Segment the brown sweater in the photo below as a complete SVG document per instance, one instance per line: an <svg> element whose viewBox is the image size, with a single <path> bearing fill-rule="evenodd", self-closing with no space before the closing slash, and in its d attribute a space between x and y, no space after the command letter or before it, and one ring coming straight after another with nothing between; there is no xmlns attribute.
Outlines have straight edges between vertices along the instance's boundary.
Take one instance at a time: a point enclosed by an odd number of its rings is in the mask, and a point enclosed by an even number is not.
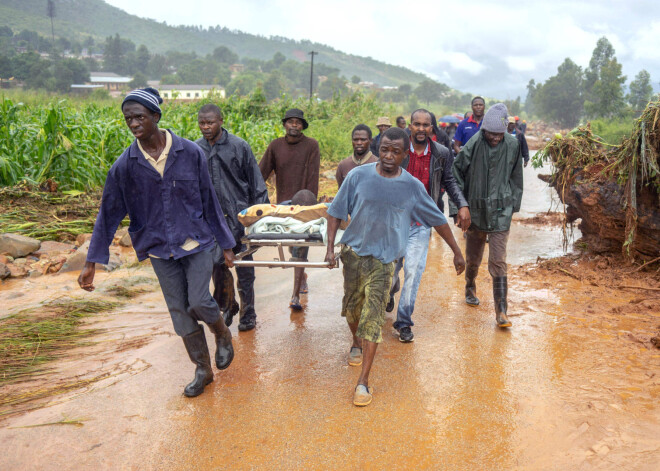
<svg viewBox="0 0 660 471"><path fill-rule="evenodd" d="M345 159L341 161L338 165L336 172L336 178L338 185L339 189L347 175L350 171L358 166L355 162L353 156L350 156ZM362 165L369 163L373 163L378 161L378 158L370 152L369 153L370 157Z"/></svg>
<svg viewBox="0 0 660 471"><path fill-rule="evenodd" d="M320 157L319 145L316 140L303 135L301 139L295 142L288 142L286 137L276 139L271 142L259 164L262 175L265 182L269 177L274 170L276 177L276 197L278 203L289 200L300 190L306 189L318 196Z"/></svg>

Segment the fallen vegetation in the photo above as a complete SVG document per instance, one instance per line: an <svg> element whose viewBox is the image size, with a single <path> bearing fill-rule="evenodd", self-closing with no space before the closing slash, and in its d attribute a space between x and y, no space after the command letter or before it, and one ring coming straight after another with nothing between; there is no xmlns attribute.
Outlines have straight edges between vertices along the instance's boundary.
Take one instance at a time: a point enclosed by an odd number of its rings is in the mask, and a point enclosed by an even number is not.
<svg viewBox="0 0 660 471"><path fill-rule="evenodd" d="M93 343L93 338L104 330L96 328L83 328L83 319L89 316L114 309L122 304L120 302L96 299L70 298L61 298L44 304L40 307L22 311L0 320L0 386L36 378L49 372L48 363L56 359L63 357L72 349ZM0 405L6 404L7 396L0 400Z"/></svg>
<svg viewBox="0 0 660 471"><path fill-rule="evenodd" d="M639 119L634 122L632 134L619 145L609 144L593 133L589 125L575 129L562 138L559 134L541 151L534 156L534 165L538 167L549 160L553 165L553 172L547 182L556 189L565 206L564 231L571 222L581 219L579 227L583 234L584 241L593 252L621 251L631 258L651 259L660 255L660 213L658 209L660 201L660 102L654 102L649 104Z"/></svg>

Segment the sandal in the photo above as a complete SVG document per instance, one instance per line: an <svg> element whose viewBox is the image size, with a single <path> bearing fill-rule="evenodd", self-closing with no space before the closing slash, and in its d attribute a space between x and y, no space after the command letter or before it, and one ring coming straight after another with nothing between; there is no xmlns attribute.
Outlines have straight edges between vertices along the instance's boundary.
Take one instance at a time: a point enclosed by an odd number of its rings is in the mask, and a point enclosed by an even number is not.
<svg viewBox="0 0 660 471"><path fill-rule="evenodd" d="M349 354L349 358L348 363L351 366L359 366L362 364L363 360L363 353L361 348L359 347L351 347Z"/></svg>
<svg viewBox="0 0 660 471"><path fill-rule="evenodd" d="M355 389L353 401L354 405L361 407L369 405L372 401L373 397L373 388L360 384L359 383Z"/></svg>

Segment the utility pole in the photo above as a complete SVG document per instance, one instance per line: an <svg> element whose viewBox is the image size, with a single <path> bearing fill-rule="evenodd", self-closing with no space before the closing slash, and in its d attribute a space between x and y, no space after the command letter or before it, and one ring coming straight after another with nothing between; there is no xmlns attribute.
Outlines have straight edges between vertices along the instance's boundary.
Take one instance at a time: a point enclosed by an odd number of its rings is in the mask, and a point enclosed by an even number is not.
<svg viewBox="0 0 660 471"><path fill-rule="evenodd" d="M54 0L48 0L47 5L47 14L50 18L51 24L51 29L53 45L53 51L55 47L53 19L54 18L56 13L55 11L55 7Z"/></svg>
<svg viewBox="0 0 660 471"><path fill-rule="evenodd" d="M312 99L313 93L313 73L314 55L318 55L320 53L313 51L312 51L307 54L311 55L311 61L310 82L310 100Z"/></svg>

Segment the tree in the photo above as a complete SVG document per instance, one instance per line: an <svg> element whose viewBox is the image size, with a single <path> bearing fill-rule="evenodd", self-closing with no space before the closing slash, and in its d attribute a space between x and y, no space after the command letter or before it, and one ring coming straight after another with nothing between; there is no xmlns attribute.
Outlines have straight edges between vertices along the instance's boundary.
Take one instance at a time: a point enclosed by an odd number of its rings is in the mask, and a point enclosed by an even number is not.
<svg viewBox="0 0 660 471"><path fill-rule="evenodd" d="M286 60L286 56L280 52L278 50L273 56L272 61L276 68L279 68Z"/></svg>
<svg viewBox="0 0 660 471"><path fill-rule="evenodd" d="M256 74L252 72L246 72L236 77L230 81L226 88L227 95L238 94L243 95L247 95L251 92L256 88L258 78Z"/></svg>
<svg viewBox="0 0 660 471"><path fill-rule="evenodd" d="M3 25L5 26L0 26L0 37L6 37L11 38L14 36L13 31L9 26Z"/></svg>
<svg viewBox="0 0 660 471"><path fill-rule="evenodd" d="M622 75L622 67L615 58L602 65L600 72L600 76L591 89L590 98L585 104L585 110L588 116L595 117L610 117L621 114L625 106L623 87L627 77Z"/></svg>
<svg viewBox="0 0 660 471"><path fill-rule="evenodd" d="M351 83L354 84L359 84L361 82L361 78L359 76L355 75L354 74L351 78Z"/></svg>
<svg viewBox="0 0 660 471"><path fill-rule="evenodd" d="M122 50L120 37L117 33L114 37L110 36L106 38L104 49L104 70L117 73L121 73L125 66L124 54Z"/></svg>
<svg viewBox="0 0 660 471"><path fill-rule="evenodd" d="M133 77L132 81L129 84L132 89L143 88L147 86L147 76L140 72L137 72Z"/></svg>
<svg viewBox="0 0 660 471"><path fill-rule="evenodd" d="M526 97L525 104L524 108L527 114L531 116L535 113L534 101L538 88L536 84L534 79L530 79L530 80L526 88L527 88L528 92Z"/></svg>
<svg viewBox="0 0 660 471"><path fill-rule="evenodd" d="M236 63L238 60L238 55L225 46L220 46L215 48L212 54L212 58L217 62L230 65Z"/></svg>
<svg viewBox="0 0 660 471"><path fill-rule="evenodd" d="M286 88L286 84L282 74L277 70L275 70L269 74L266 80L263 85L263 92L265 95L267 100L273 100L280 97L282 93Z"/></svg>
<svg viewBox="0 0 660 471"><path fill-rule="evenodd" d="M600 77L602 67L614 58L615 51L612 45L606 37L602 37L598 41L596 46L592 53L589 65L585 71L585 77L584 84L586 99L590 99L590 94L595 84Z"/></svg>
<svg viewBox="0 0 660 471"><path fill-rule="evenodd" d="M643 110L651 99L653 93L653 89L650 80L650 75L648 71L642 69L636 76L630 85L630 92L627 98L629 102L635 111L639 111Z"/></svg>
<svg viewBox="0 0 660 471"><path fill-rule="evenodd" d="M404 99L408 99L409 96L412 92L412 86L409 84L403 84L398 87L398 91L401 93L404 98Z"/></svg>
<svg viewBox="0 0 660 471"><path fill-rule="evenodd" d="M579 121L583 108L584 101L582 93L583 87L583 73L581 67L574 63L570 58L566 58L564 62L559 66L557 75L551 77L541 86L537 86L533 101L536 108L541 116L560 123L564 127L574 127Z"/></svg>
<svg viewBox="0 0 660 471"><path fill-rule="evenodd" d="M0 84L3 79L9 79L12 75L12 62L9 57L4 55L0 55Z"/></svg>
<svg viewBox="0 0 660 471"><path fill-rule="evenodd" d="M510 115L518 115L520 112L521 108L520 103L521 99L519 95L515 100L504 100L503 104L504 103Z"/></svg>
<svg viewBox="0 0 660 471"><path fill-rule="evenodd" d="M137 49L135 59L135 69L143 74L146 74L148 70L151 57L151 55L147 47L142 44Z"/></svg>
<svg viewBox="0 0 660 471"><path fill-rule="evenodd" d="M91 57L95 43L94 38L91 36L87 36L83 41L82 45L87 51L87 55Z"/></svg>
<svg viewBox="0 0 660 471"><path fill-rule="evenodd" d="M332 98L336 94L345 94L348 92L348 88L346 86L346 81L343 77L339 77L336 75L331 75L325 81L320 84L317 90L318 97L325 100Z"/></svg>
<svg viewBox="0 0 660 471"><path fill-rule="evenodd" d="M423 100L428 106L431 101L437 101L441 98L442 94L449 90L449 87L443 84L434 81L428 80L423 80L415 90L415 93L419 99Z"/></svg>

